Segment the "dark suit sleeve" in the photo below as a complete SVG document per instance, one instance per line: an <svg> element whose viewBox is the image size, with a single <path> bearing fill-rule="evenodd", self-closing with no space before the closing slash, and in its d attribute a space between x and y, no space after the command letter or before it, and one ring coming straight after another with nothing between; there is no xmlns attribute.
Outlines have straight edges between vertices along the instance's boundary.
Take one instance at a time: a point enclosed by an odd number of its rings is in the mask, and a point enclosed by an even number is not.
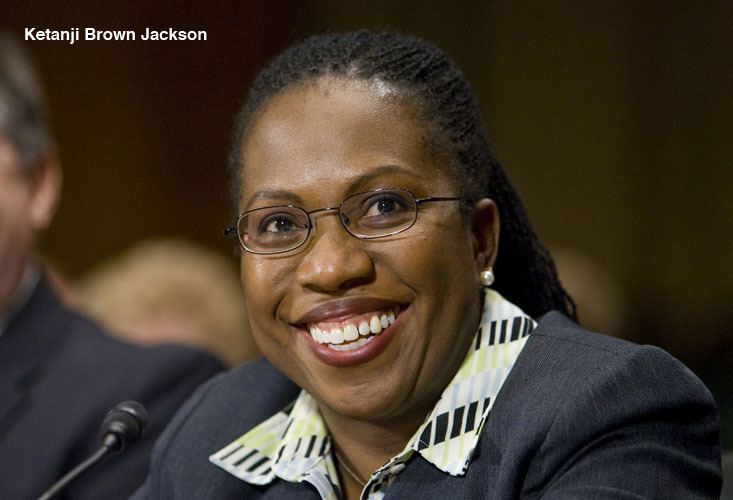
<svg viewBox="0 0 733 500"><path fill-rule="evenodd" d="M121 400L132 399L140 401L147 409L149 422L143 438L121 453L107 457L104 461L87 474L75 482L65 493L65 498L78 499L127 498L139 487L147 472L151 453L154 443L177 410L200 385L222 369L222 365L212 357L189 349L171 346L166 346L159 349L161 356L156 357L155 362L148 365L133 367L127 373L121 373L120 377L126 378L125 384L128 388ZM90 429L90 433L94 433L97 429Z"/></svg>
<svg viewBox="0 0 733 500"><path fill-rule="evenodd" d="M554 472L542 491L524 491L527 498L560 499L579 499L602 498L606 499L653 498L678 499L719 498L720 484L718 435L719 420L716 405L704 386L686 367L658 348L632 346L619 355L611 366L599 366L595 374L577 387L576 394L565 403L552 424L538 453L546 458L541 463L555 467Z"/></svg>

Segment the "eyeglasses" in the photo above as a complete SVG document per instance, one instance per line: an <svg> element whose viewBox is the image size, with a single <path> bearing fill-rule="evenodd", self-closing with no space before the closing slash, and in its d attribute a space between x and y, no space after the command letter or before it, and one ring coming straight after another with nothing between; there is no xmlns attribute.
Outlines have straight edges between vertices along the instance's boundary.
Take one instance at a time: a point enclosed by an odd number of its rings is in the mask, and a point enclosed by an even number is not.
<svg viewBox="0 0 733 500"><path fill-rule="evenodd" d="M255 254L275 254L291 251L305 244L314 232L315 225L311 215L322 212L337 211L342 224L348 233L359 239L375 239L394 235L406 231L414 225L417 219L419 205L429 202L446 201L464 201L459 197L429 197L417 199L411 191L403 189L378 189L353 195L347 198L337 207L326 207L308 211L293 205L272 206L253 209L239 215L235 226L226 228L223 233L228 237L237 237L241 247L248 252Z"/></svg>

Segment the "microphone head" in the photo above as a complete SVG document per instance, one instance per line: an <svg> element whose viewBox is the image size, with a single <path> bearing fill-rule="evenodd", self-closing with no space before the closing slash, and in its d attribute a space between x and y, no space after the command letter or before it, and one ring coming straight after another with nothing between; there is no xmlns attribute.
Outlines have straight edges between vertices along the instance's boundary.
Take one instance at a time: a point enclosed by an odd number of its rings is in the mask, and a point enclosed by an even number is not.
<svg viewBox="0 0 733 500"><path fill-rule="evenodd" d="M147 425L147 413L144 407L140 403L133 401L127 401L117 405L114 409L108 412L102 425L101 432L104 446L106 446L112 451L123 450L141 437Z"/></svg>

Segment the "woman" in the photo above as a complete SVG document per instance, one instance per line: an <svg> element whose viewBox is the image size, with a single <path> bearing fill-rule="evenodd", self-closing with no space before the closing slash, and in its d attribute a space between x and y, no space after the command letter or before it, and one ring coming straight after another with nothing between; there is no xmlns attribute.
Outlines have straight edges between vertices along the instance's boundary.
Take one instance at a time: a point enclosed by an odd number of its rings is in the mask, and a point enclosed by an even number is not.
<svg viewBox="0 0 733 500"><path fill-rule="evenodd" d="M585 332L562 314L574 317L574 306L558 282L552 260L534 234L512 185L491 155L475 102L461 74L435 46L410 36L361 32L311 38L287 50L257 77L238 120L231 162L237 223L227 231L242 245L241 276L253 334L267 361L247 365L206 385L184 408L158 444L148 481L138 494L142 498L400 498L630 497L634 495L670 498L715 497L720 485L717 412L708 391L689 371L664 352Z"/></svg>

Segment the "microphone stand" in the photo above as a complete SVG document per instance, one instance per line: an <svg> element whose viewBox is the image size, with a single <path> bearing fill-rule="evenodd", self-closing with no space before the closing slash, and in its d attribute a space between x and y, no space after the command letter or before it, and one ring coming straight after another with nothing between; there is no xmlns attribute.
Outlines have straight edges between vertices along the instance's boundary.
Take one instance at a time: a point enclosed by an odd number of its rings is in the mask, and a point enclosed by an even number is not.
<svg viewBox="0 0 733 500"><path fill-rule="evenodd" d="M69 484L110 453L119 449L119 438L113 434L108 434L105 438L103 445L99 449L83 462L78 465L48 489L38 500L50 500Z"/></svg>
<svg viewBox="0 0 733 500"><path fill-rule="evenodd" d="M147 424L147 412L141 404L134 401L126 401L118 405L108 413L102 425L102 445L96 452L65 475L43 494L38 500L50 500L69 484L110 453L124 450L132 443L140 438Z"/></svg>

